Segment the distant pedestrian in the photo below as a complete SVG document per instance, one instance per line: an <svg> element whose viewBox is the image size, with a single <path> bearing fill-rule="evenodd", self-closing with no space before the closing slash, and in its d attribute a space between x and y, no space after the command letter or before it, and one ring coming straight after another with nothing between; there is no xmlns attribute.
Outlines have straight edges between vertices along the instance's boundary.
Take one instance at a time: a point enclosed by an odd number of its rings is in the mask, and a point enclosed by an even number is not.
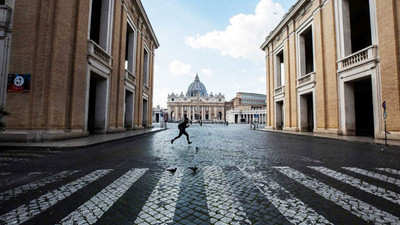
<svg viewBox="0 0 400 225"><path fill-rule="evenodd" d="M188 118L185 118L184 122L181 122L178 126L179 131L179 135L173 139L172 138L171 143L172 145L174 141L182 136L183 133L186 137L189 145L190 144L193 142L190 142L188 133L184 130L188 127L190 126L188 125L189 121Z"/></svg>

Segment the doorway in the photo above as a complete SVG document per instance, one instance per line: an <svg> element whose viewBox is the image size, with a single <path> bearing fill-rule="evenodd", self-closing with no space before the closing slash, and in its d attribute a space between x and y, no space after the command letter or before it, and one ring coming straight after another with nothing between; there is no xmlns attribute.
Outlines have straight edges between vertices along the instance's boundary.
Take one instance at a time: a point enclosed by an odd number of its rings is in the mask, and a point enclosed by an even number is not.
<svg viewBox="0 0 400 225"><path fill-rule="evenodd" d="M92 72L91 73L90 77L89 96L89 100L88 107L89 105L88 114L87 127L89 134L104 133L106 128L106 118L107 108L106 110L107 102L107 79L104 78Z"/></svg>
<svg viewBox="0 0 400 225"><path fill-rule="evenodd" d="M133 92L129 91L130 90L125 90L125 120L124 122L125 128L130 129L134 128L133 127L133 122L134 108L133 110L134 102L134 96Z"/></svg>
<svg viewBox="0 0 400 225"><path fill-rule="evenodd" d="M374 124L372 94L372 89L371 78L369 78L354 82L353 87L354 85L354 96L355 114L356 136L365 136L374 137Z"/></svg>
<svg viewBox="0 0 400 225"><path fill-rule="evenodd" d="M314 128L314 113L313 96L312 92L300 96L300 131L313 132Z"/></svg>
<svg viewBox="0 0 400 225"><path fill-rule="evenodd" d="M284 105L283 101L279 101L277 102L276 103L275 112L276 120L276 124L275 126L277 130L282 130L284 126L284 114L283 105Z"/></svg>
<svg viewBox="0 0 400 225"><path fill-rule="evenodd" d="M143 110L142 121L142 125L143 127L147 127L148 119L148 101L145 99L143 99Z"/></svg>

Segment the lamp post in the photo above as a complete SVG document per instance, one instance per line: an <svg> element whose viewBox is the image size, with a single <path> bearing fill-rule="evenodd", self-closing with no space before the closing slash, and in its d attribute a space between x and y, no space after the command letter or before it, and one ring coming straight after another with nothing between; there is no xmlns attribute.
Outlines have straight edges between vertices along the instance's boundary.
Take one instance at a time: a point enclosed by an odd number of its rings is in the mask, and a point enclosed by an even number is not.
<svg viewBox="0 0 400 225"><path fill-rule="evenodd" d="M387 128L387 124L386 117L387 119L386 106L386 102L385 100L382 104L382 106L384 110L383 117L384 117L384 121L385 137L385 144L386 148L388 146L387 141L387 133L388 135Z"/></svg>

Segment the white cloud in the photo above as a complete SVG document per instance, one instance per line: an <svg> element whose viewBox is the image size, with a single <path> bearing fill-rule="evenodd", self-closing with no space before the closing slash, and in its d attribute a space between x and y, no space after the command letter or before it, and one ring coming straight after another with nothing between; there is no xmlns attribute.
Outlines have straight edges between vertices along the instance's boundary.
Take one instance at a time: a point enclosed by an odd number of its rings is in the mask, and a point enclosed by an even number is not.
<svg viewBox="0 0 400 225"><path fill-rule="evenodd" d="M167 106L167 100L168 94L171 94L168 88L164 88L160 89L154 89L153 103L153 107L157 107L155 106L160 105L162 108L166 108Z"/></svg>
<svg viewBox="0 0 400 225"><path fill-rule="evenodd" d="M213 71L211 69L207 68L208 69L203 69L201 70L202 74L207 75L209 77L211 77L213 75Z"/></svg>
<svg viewBox="0 0 400 225"><path fill-rule="evenodd" d="M171 62L169 66L170 70L171 73L174 74L179 74L177 75L184 74L189 74L191 70L192 67L190 65L186 64L183 63L178 60L174 60L176 61Z"/></svg>
<svg viewBox="0 0 400 225"><path fill-rule="evenodd" d="M216 30L203 34L198 34L194 37L190 36L185 38L185 43L195 49L207 48L219 50L222 55L226 55L235 58L244 58L254 60L262 60L264 55L260 48L261 45L269 33L280 21L285 13L285 9L278 3L276 3L272 0L261 0L256 7L254 14L244 15L246 14L238 14L230 18L230 23L224 31Z"/></svg>

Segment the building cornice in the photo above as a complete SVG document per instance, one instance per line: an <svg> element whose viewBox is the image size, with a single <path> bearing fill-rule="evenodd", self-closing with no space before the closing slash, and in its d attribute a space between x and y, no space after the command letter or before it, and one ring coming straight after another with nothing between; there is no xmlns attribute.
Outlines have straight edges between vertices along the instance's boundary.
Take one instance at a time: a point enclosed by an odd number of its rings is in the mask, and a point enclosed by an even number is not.
<svg viewBox="0 0 400 225"><path fill-rule="evenodd" d="M272 30L266 38L262 45L260 47L264 52L268 44L288 22L290 22L293 17L302 7L307 1L311 1L309 0L298 0L295 5L290 8L289 12L285 14L285 15L281 21L275 28L276 29ZM314 0L310 0L312 1Z"/></svg>
<svg viewBox="0 0 400 225"><path fill-rule="evenodd" d="M148 17L141 2L141 0L135 0L139 8L147 26L148 27L152 37L155 43L155 48L157 49L160 45L158 40L152 27Z"/></svg>

